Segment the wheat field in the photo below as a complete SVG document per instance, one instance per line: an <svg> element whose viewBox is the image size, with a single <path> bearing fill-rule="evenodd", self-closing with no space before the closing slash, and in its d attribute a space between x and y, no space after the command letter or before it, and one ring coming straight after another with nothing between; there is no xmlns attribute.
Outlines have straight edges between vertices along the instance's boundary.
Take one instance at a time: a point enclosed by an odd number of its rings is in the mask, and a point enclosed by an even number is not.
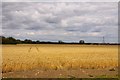
<svg viewBox="0 0 120 80"><path fill-rule="evenodd" d="M21 44L17 45L2 45L2 56L3 60L2 65L2 69L3 73L17 71L23 71L36 69L47 70L52 69L50 70L68 69L66 70L75 69L96 69L111 68L118 67L118 46L116 45L75 45L57 44L37 44L33 45L29 44Z"/></svg>

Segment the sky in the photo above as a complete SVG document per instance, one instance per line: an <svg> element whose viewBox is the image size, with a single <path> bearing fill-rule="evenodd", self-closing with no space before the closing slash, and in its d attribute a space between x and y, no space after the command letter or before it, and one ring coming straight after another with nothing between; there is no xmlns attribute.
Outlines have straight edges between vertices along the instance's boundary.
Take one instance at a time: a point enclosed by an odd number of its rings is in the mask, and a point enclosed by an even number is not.
<svg viewBox="0 0 120 80"><path fill-rule="evenodd" d="M2 0L2 2L119 2L119 0Z"/></svg>
<svg viewBox="0 0 120 80"><path fill-rule="evenodd" d="M116 2L90 2L3 2L2 5L2 33L0 33L1 35L9 37L8 36L16 37L15 38L24 40L25 39L37 40L44 41L56 41L61 40L67 42L79 42L79 40L83 40L86 42L102 42L103 40L103 35L105 39L105 42L118 42L118 3Z"/></svg>

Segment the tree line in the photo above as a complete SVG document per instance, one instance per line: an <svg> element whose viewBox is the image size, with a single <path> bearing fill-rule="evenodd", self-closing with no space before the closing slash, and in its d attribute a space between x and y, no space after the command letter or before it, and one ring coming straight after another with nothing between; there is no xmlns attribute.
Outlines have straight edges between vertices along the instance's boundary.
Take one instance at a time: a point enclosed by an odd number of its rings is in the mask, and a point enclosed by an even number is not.
<svg viewBox="0 0 120 80"><path fill-rule="evenodd" d="M22 40L13 38L14 37L8 37L0 36L0 40L2 40L0 42L3 44L49 44L47 43L56 44L67 44L61 40L60 40L57 42L53 42L47 41L49 42L42 41L36 40L38 41L33 41L29 39ZM85 43L84 40L80 40L79 43L84 44ZM74 42L73 44L75 44ZM72 42L71 41L71 43L72 43Z"/></svg>
<svg viewBox="0 0 120 80"><path fill-rule="evenodd" d="M38 41L33 41L29 39L22 40L13 38L14 37L8 37L0 36L0 43L3 44L80 44L93 45L120 45L119 43L85 43L85 41L83 40L78 41L80 42L74 42L68 43L61 40L60 40L57 42L46 41L42 41L36 40Z"/></svg>

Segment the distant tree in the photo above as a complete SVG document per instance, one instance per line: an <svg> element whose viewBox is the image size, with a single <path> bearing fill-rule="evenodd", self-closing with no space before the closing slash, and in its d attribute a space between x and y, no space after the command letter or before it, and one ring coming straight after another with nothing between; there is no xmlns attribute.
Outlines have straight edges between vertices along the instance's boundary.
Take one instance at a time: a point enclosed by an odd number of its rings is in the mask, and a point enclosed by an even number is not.
<svg viewBox="0 0 120 80"><path fill-rule="evenodd" d="M61 40L59 40L58 43L65 43Z"/></svg>
<svg viewBox="0 0 120 80"><path fill-rule="evenodd" d="M5 44L7 40L4 36L1 36L2 42L2 44Z"/></svg>
<svg viewBox="0 0 120 80"><path fill-rule="evenodd" d="M39 44L41 42L38 40L37 39L36 44Z"/></svg>
<svg viewBox="0 0 120 80"><path fill-rule="evenodd" d="M84 44L86 42L84 40L80 40L79 42L80 44Z"/></svg>
<svg viewBox="0 0 120 80"><path fill-rule="evenodd" d="M2 44L2 39L6 37L2 36L0 36L0 44Z"/></svg>
<svg viewBox="0 0 120 80"><path fill-rule="evenodd" d="M2 37L2 44L16 44L17 43L15 38L11 37L5 38L7 37L2 36L1 39Z"/></svg>
<svg viewBox="0 0 120 80"><path fill-rule="evenodd" d="M8 43L12 44L16 44L16 39L12 37L8 37L7 40L8 38Z"/></svg>
<svg viewBox="0 0 120 80"><path fill-rule="evenodd" d="M25 38L24 43L28 43L26 44L30 43L28 44L32 43L32 40L26 39Z"/></svg>
<svg viewBox="0 0 120 80"><path fill-rule="evenodd" d="M17 39L16 42L17 44L21 44L23 42L21 40Z"/></svg>

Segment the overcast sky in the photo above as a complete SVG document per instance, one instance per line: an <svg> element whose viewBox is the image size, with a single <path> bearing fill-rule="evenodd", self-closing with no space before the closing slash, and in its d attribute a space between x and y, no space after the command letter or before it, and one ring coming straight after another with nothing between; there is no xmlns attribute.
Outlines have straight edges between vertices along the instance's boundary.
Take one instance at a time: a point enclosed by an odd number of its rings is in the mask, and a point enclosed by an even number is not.
<svg viewBox="0 0 120 80"><path fill-rule="evenodd" d="M107 42L118 42L118 38L117 40L118 34L118 3L109 2L105 3L101 2L91 3L83 2L85 3L79 2L75 3L71 2L53 3L51 2L45 3L40 2L42 3L35 2L37 3L29 2L21 2L23 3L17 2L3 2L2 7L2 35L6 36L10 36L14 37L18 39L23 39L23 40L27 38L28 39L44 41L56 41L60 40L65 41L77 41L77 42L82 39L86 41L84 42L102 42L102 38L104 35L106 43Z"/></svg>
<svg viewBox="0 0 120 80"><path fill-rule="evenodd" d="M2 2L119 2L119 0L2 0Z"/></svg>

